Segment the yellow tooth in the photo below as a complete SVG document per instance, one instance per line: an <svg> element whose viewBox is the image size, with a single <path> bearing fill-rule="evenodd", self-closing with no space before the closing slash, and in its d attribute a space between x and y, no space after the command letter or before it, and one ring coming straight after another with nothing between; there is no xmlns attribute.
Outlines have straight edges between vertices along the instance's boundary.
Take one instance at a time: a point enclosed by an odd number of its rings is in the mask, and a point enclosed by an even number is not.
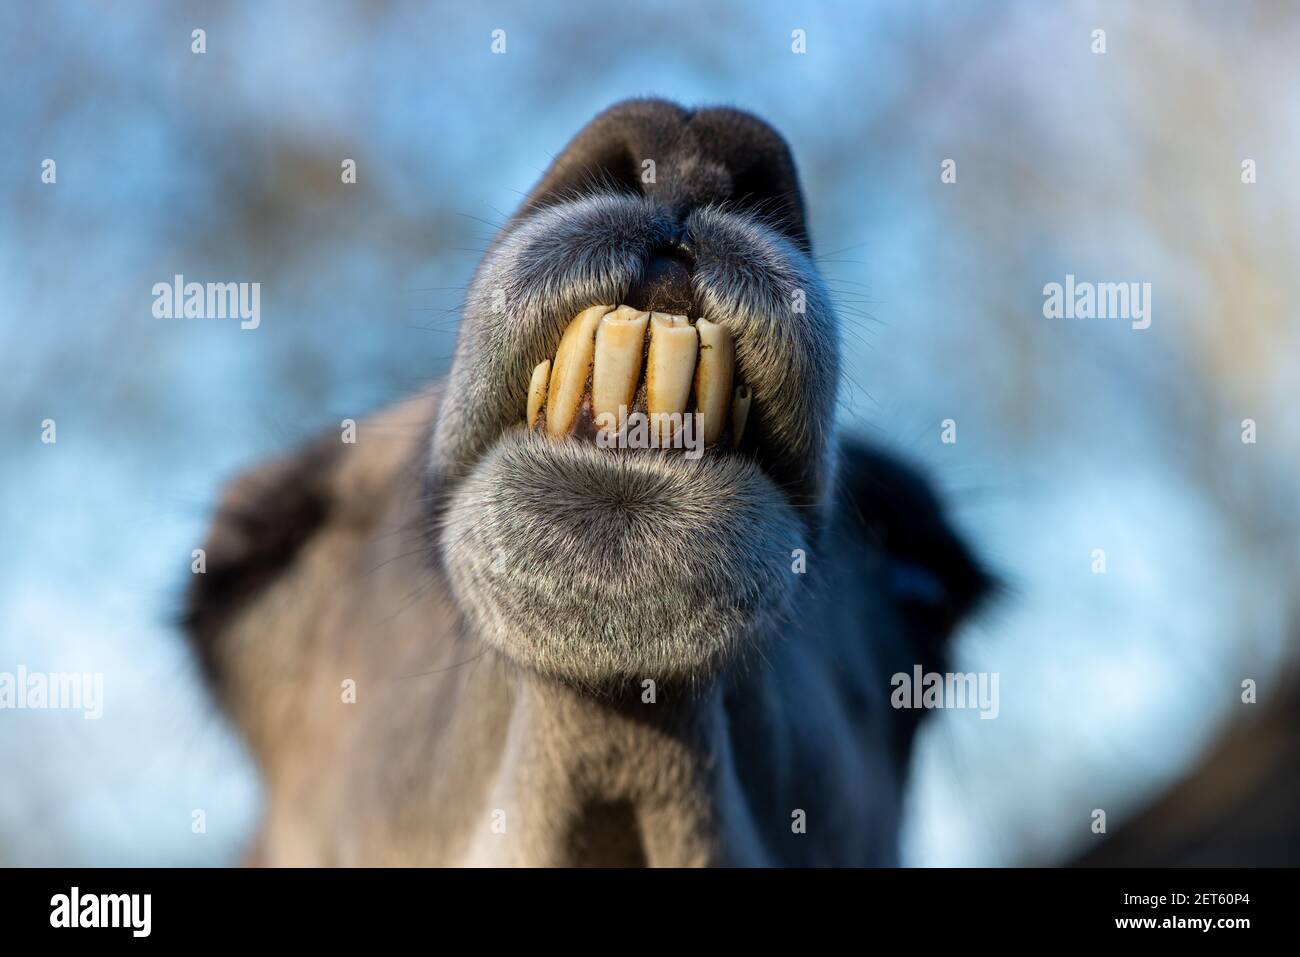
<svg viewBox="0 0 1300 957"><path fill-rule="evenodd" d="M731 397L734 366L734 342L725 327L701 318L696 323L699 339L699 358L695 382L697 410L703 415L704 445L712 445L717 442L726 424L726 414Z"/></svg>
<svg viewBox="0 0 1300 957"><path fill-rule="evenodd" d="M614 307L601 305L590 307L577 315L565 330L557 350L551 373L547 397L546 428L549 434L556 436L568 433L575 422L592 365L595 331L600 319Z"/></svg>
<svg viewBox="0 0 1300 957"><path fill-rule="evenodd" d="M535 367L532 374L528 392L527 405L527 424L530 429L536 424L543 402L546 396L551 368L551 360L544 360Z"/></svg>
<svg viewBox="0 0 1300 957"><path fill-rule="evenodd" d="M651 334L647 365L647 411L652 417L651 422L653 427L655 413L681 413L685 412L694 373L698 349L698 333L684 316L672 316L654 312L650 318ZM664 439L672 438L666 425L659 432Z"/></svg>
<svg viewBox="0 0 1300 957"><path fill-rule="evenodd" d="M631 408L641 373L645 331L651 315L627 306L621 306L601 318L596 334L592 382L592 416L597 419L602 413L611 413L617 422L620 406Z"/></svg>
<svg viewBox="0 0 1300 957"><path fill-rule="evenodd" d="M732 446L738 446L745 430L751 403L751 393L748 387L742 385L736 388L733 400L732 411Z"/></svg>

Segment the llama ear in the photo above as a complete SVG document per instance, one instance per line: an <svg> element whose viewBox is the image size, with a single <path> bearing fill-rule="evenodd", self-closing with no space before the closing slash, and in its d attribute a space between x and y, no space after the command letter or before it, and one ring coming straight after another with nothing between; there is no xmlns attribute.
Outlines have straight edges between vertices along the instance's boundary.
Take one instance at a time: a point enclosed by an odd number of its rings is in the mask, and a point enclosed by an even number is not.
<svg viewBox="0 0 1300 957"><path fill-rule="evenodd" d="M940 651L955 627L998 590L998 583L946 519L942 505L929 484L915 469L877 450L850 441L841 448L841 483L846 492L848 511L866 537L883 552L886 559L884 588L903 614L918 651L928 654Z"/></svg>
<svg viewBox="0 0 1300 957"><path fill-rule="evenodd" d="M336 466L343 453L336 434L317 439L300 450L260 466L231 480L225 487L203 548L205 571L192 577L186 592L182 624L209 679L219 683L218 643L222 632L240 611L294 562L302 546L315 535L329 517Z"/></svg>
<svg viewBox="0 0 1300 957"><path fill-rule="evenodd" d="M525 202L520 214L582 195L614 191L653 198L680 216L699 206L726 203L730 208L752 211L808 252L809 246L804 207L794 162L787 143L772 127L748 113L728 108L710 108L691 111L665 100L639 99L620 102L597 116L576 135L553 162Z"/></svg>
<svg viewBox="0 0 1300 957"><path fill-rule="evenodd" d="M280 578L293 572L303 552L327 526L363 528L383 514L399 481L409 481L409 464L423 459L437 399L428 391L361 421L344 420L293 452L261 464L227 482L202 549L204 573L191 575L180 620L209 680L219 687L222 681L219 647L226 629ZM352 441L359 429L368 436L363 446Z"/></svg>

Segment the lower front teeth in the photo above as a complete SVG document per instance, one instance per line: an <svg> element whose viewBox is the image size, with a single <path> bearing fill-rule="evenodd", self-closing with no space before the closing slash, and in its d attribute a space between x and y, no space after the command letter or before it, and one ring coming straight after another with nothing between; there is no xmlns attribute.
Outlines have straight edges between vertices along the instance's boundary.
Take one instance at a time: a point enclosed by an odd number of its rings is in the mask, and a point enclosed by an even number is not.
<svg viewBox="0 0 1300 957"><path fill-rule="evenodd" d="M671 445L694 394L695 425L702 433L702 447L717 444L726 434L730 407L730 443L736 446L744 430L750 406L749 390L742 386L733 391L735 351L731 335L724 326L701 318L693 326L687 317L645 312L626 306L591 306L577 315L563 333L553 361L545 360L534 368L528 389L526 421L531 429L544 419L545 432L555 437L572 433L583 415L604 432L616 431L638 404L648 413L657 448Z"/></svg>
<svg viewBox="0 0 1300 957"><path fill-rule="evenodd" d="M529 387L527 406L527 416L526 420L530 428L536 424L543 405L545 404L552 364L550 360L545 360L537 365L533 371Z"/></svg>
<svg viewBox="0 0 1300 957"><path fill-rule="evenodd" d="M705 445L713 445L718 441L726 424L726 414L731 397L734 362L734 345L730 335L724 327L702 318L697 321L700 354L695 380L695 387L698 408L703 416Z"/></svg>
<svg viewBox="0 0 1300 957"><path fill-rule="evenodd" d="M751 403L751 392L747 387L741 386L736 389L733 399L732 424L733 443L738 444L744 433Z"/></svg>
<svg viewBox="0 0 1300 957"><path fill-rule="evenodd" d="M632 408L641 375L645 331L650 315L624 305L602 317L596 333L592 383L592 416L598 420L604 413L618 418L620 408Z"/></svg>
<svg viewBox="0 0 1300 957"><path fill-rule="evenodd" d="M651 317L646 379L646 405L653 422L664 422L653 418L656 414L667 415L682 413L686 410L698 353L698 333L685 317L654 313ZM671 437L660 432L663 439Z"/></svg>
<svg viewBox="0 0 1300 957"><path fill-rule="evenodd" d="M570 323L559 344L551 372L546 407L546 431L552 435L563 435L570 431L575 423L592 366L596 327L601 318L613 308L609 306L594 306L583 311Z"/></svg>

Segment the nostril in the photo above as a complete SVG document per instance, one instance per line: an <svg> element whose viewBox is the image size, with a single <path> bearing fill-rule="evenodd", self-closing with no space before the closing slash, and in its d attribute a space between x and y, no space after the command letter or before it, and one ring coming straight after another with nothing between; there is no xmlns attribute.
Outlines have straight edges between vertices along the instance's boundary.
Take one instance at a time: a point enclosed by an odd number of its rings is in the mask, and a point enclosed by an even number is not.
<svg viewBox="0 0 1300 957"><path fill-rule="evenodd" d="M659 248L651 256L638 279L629 291L624 302L638 309L691 316L694 311L692 283L693 259L683 237L677 237L671 244Z"/></svg>

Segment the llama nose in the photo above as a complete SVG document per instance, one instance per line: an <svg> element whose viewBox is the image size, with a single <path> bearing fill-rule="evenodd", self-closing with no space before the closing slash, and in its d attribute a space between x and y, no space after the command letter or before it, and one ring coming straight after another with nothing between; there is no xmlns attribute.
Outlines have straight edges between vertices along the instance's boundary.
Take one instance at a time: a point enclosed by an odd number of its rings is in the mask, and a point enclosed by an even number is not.
<svg viewBox="0 0 1300 957"><path fill-rule="evenodd" d="M687 246L679 241L656 250L649 259L639 279L633 285L624 302L640 310L692 317L695 313L692 286L693 259Z"/></svg>

